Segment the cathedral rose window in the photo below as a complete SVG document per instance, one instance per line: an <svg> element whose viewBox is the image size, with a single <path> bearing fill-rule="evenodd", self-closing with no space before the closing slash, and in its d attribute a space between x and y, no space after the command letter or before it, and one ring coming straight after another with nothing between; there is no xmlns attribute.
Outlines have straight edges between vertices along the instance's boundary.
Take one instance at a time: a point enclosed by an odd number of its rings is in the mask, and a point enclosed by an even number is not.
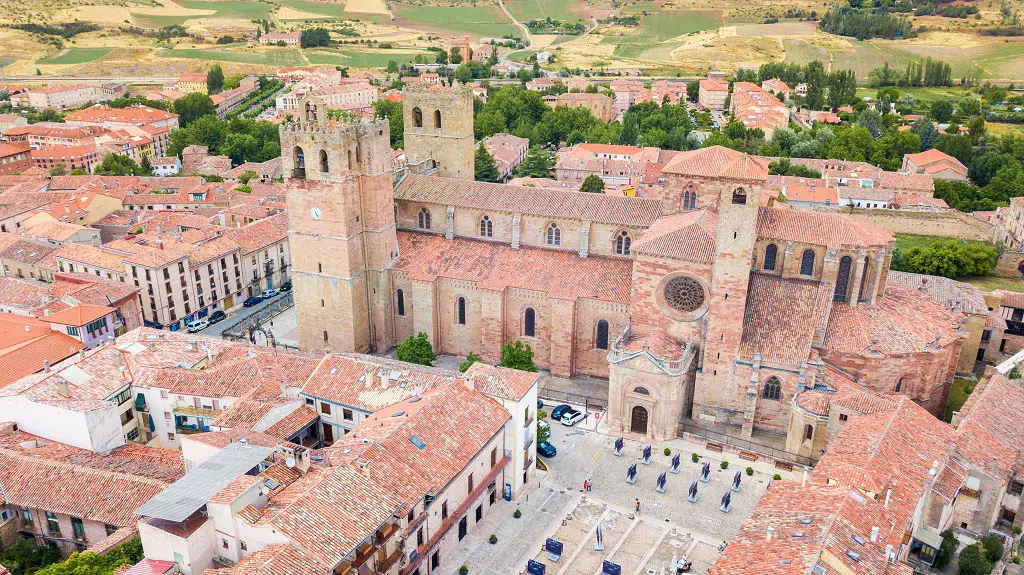
<svg viewBox="0 0 1024 575"><path fill-rule="evenodd" d="M699 309L703 306L705 298L704 291L701 285L694 279L687 277L676 277L669 280L665 285L663 289L663 294L665 302L673 309L679 312L688 313L693 312Z"/></svg>

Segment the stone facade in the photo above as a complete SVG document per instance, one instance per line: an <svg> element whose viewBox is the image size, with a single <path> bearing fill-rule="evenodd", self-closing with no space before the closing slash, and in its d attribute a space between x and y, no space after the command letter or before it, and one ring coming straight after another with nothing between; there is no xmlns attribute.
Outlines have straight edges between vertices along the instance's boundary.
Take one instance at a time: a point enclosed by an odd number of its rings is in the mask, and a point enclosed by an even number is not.
<svg viewBox="0 0 1024 575"><path fill-rule="evenodd" d="M474 169L473 93L471 86L456 84L447 87L434 84L420 83L409 85L403 92L403 104L405 133L404 138L407 163L411 166L418 166L431 161L436 165L437 174L443 177L473 179Z"/></svg>

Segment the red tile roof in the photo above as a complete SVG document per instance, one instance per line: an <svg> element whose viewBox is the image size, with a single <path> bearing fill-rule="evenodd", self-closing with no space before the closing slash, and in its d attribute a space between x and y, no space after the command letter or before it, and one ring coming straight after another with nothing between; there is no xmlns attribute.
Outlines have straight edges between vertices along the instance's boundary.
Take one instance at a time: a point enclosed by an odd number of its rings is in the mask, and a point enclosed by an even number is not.
<svg viewBox="0 0 1024 575"><path fill-rule="evenodd" d="M203 575L308 575L328 572L332 567L289 545L268 545L258 551L251 553L243 558L233 568L213 569L205 571Z"/></svg>
<svg viewBox="0 0 1024 575"><path fill-rule="evenodd" d="M89 304L80 304L75 306L46 316L41 320L51 323L73 326L83 326L114 312L115 308L104 306L100 306Z"/></svg>
<svg viewBox="0 0 1024 575"><path fill-rule="evenodd" d="M1024 424L1020 418L1024 410L1024 388L995 373L984 386L980 384L971 398L972 406L965 413L957 428L957 451L972 464L987 473L993 473L1005 482L1021 471L1024 460L1019 447L1024 444Z"/></svg>
<svg viewBox="0 0 1024 575"><path fill-rule="evenodd" d="M721 146L711 146L711 147L680 153L674 156L662 169L662 173L696 177L717 178L763 182L768 177L768 161L762 158L752 156Z"/></svg>
<svg viewBox="0 0 1024 575"><path fill-rule="evenodd" d="M540 374L486 364L482 362L476 362L465 372L465 376L475 378L474 382L478 389L487 395L500 397L504 399L520 400L532 389L539 386Z"/></svg>
<svg viewBox="0 0 1024 575"><path fill-rule="evenodd" d="M766 360L793 363L808 360L815 333L821 328L828 313L834 287L829 283L792 278L782 278L776 274L752 273L750 279L740 352L745 358L760 353Z"/></svg>
<svg viewBox="0 0 1024 575"><path fill-rule="evenodd" d="M707 209L696 210L659 218L635 243L632 250L639 254L647 254L664 256L702 263L710 263L714 262L718 217L716 213Z"/></svg>
<svg viewBox="0 0 1024 575"><path fill-rule="evenodd" d="M783 208L760 208L758 222L758 236L785 241L791 241L834 248L882 247L893 241L893 234L878 226L840 214L813 212Z"/></svg>

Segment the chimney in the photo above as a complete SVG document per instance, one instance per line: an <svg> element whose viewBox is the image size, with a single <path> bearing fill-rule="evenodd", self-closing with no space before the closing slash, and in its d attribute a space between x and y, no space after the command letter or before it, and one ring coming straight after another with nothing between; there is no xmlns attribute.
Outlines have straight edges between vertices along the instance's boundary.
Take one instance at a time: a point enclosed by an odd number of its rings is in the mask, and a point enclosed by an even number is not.
<svg viewBox="0 0 1024 575"><path fill-rule="evenodd" d="M71 396L70 390L67 382L61 379L58 379L57 386L57 391L60 396L70 398Z"/></svg>
<svg viewBox="0 0 1024 575"><path fill-rule="evenodd" d="M31 327L29 325L25 325L25 331L27 332L31 332Z"/></svg>
<svg viewBox="0 0 1024 575"><path fill-rule="evenodd" d="M871 530L870 541L873 542L877 542L879 534L879 527L877 526L872 526Z"/></svg>
<svg viewBox="0 0 1024 575"><path fill-rule="evenodd" d="M79 360L84 360L85 358L85 350L84 348L80 350L79 351L78 356L79 354Z"/></svg>
<svg viewBox="0 0 1024 575"><path fill-rule="evenodd" d="M43 370L46 374L47 373L51 372L50 364L48 360L43 360Z"/></svg>
<svg viewBox="0 0 1024 575"><path fill-rule="evenodd" d="M805 466L803 472L801 484L802 487L805 486L808 478L809 467Z"/></svg>
<svg viewBox="0 0 1024 575"><path fill-rule="evenodd" d="M47 309L44 309L44 317L46 317L50 315L51 311L49 308L45 308Z"/></svg>
<svg viewBox="0 0 1024 575"><path fill-rule="evenodd" d="M191 338L188 344L188 350L192 352L195 352L197 348L197 342L195 338Z"/></svg>
<svg viewBox="0 0 1024 575"><path fill-rule="evenodd" d="M771 541L773 537L774 532L774 528L773 527L769 527L767 528L766 537L766 541Z"/></svg>
<svg viewBox="0 0 1024 575"><path fill-rule="evenodd" d="M281 396L286 398L287 379L286 375L282 374L281 378L280 387Z"/></svg>
<svg viewBox="0 0 1024 575"><path fill-rule="evenodd" d="M891 493L891 489L887 488L886 491L886 495L884 504L884 508L887 509L889 508L889 504Z"/></svg>

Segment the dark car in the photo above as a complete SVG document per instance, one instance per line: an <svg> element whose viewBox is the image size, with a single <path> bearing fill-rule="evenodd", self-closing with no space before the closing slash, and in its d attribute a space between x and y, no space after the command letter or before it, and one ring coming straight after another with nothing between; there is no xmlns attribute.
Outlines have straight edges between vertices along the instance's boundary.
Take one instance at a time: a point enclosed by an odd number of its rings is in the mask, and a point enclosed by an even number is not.
<svg viewBox="0 0 1024 575"><path fill-rule="evenodd" d="M551 418L559 422L564 414L572 409L569 405L562 404L555 407L551 414Z"/></svg>
<svg viewBox="0 0 1024 575"><path fill-rule="evenodd" d="M257 305L263 301L263 298L259 296L253 296L246 299L243 303L243 307L251 307Z"/></svg>
<svg viewBox="0 0 1024 575"><path fill-rule="evenodd" d="M226 313L220 310L218 310L213 312L210 316L208 320L210 324L214 324L226 319Z"/></svg>
<svg viewBox="0 0 1024 575"><path fill-rule="evenodd" d="M546 441L540 442L537 446L537 451L539 455L549 458L554 457L557 453L556 447Z"/></svg>
<svg viewBox="0 0 1024 575"><path fill-rule="evenodd" d="M286 282L280 286L280 291L283 292L288 292L292 290L292 282L288 281Z"/></svg>
<svg viewBox="0 0 1024 575"><path fill-rule="evenodd" d="M543 400L539 398L538 397L537 404L537 408L539 409L543 409L544 405Z"/></svg>

